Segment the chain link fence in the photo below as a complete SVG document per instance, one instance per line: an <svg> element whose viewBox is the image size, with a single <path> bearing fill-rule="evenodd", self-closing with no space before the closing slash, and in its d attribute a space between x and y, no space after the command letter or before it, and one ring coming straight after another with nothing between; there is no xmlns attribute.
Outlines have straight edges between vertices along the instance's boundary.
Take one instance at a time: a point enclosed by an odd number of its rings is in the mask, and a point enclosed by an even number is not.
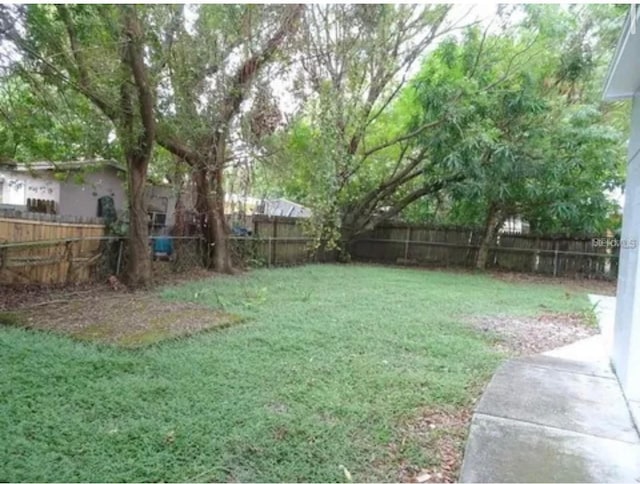
<svg viewBox="0 0 640 484"><path fill-rule="evenodd" d="M149 238L149 256L152 262L152 266L155 272L166 272L175 273L186 272L198 268L206 268L209 264L209 253L206 242L202 237L195 237L153 236ZM119 276L126 268L129 256L128 244L126 238L105 240L101 249L103 255L101 263L103 275L113 274Z"/></svg>

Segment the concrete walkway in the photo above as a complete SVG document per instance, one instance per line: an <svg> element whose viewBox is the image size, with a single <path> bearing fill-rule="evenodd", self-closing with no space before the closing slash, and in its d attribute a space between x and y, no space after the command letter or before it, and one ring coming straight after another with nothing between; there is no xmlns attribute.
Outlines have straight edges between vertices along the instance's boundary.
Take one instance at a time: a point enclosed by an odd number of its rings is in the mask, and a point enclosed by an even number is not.
<svg viewBox="0 0 640 484"><path fill-rule="evenodd" d="M541 355L514 359L506 362L496 372L477 406L472 421L460 477L460 482L640 482L640 438L631 417L628 404L609 365L607 353L613 324L611 309L615 307L615 298L601 299L596 308L602 328L601 334Z"/></svg>

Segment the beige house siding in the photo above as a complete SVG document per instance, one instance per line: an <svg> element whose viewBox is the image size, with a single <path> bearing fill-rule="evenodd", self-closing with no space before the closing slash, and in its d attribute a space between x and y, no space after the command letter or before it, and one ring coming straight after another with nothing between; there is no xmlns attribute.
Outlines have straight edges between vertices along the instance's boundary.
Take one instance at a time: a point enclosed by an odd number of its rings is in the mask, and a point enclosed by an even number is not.
<svg viewBox="0 0 640 484"><path fill-rule="evenodd" d="M98 212L98 199L103 196L109 196L113 198L116 210L120 212L126 208L125 182L121 173L115 167L107 166L98 171L86 172L82 175L82 183L77 183L74 172L70 172L65 181L54 175L53 170L40 170L31 172L10 170L0 170L0 204L9 207L13 206L25 209L28 198L54 201L57 205L57 210L59 214L80 217L96 217Z"/></svg>
<svg viewBox="0 0 640 484"><path fill-rule="evenodd" d="M111 167L105 167L102 171L84 173L82 184L75 183L72 176L66 181L60 182L59 213L67 215L85 217L96 217L98 213L98 199L104 196L112 196L117 213L126 209L125 181L119 171Z"/></svg>

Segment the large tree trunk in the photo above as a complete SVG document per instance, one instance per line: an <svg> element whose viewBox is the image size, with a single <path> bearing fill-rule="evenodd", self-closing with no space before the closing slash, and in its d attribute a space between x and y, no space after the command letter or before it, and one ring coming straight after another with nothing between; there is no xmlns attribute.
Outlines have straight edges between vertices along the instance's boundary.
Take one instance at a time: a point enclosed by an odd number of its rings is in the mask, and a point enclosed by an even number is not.
<svg viewBox="0 0 640 484"><path fill-rule="evenodd" d="M232 273L232 264L228 238L229 232L224 213L224 193L222 173L222 168L216 168L218 163L202 164L194 175L196 186L196 210L200 220L201 230L207 245L206 264L217 272L226 273Z"/></svg>
<svg viewBox="0 0 640 484"><path fill-rule="evenodd" d="M129 240L127 266L125 276L127 284L133 287L139 287L148 285L151 279L151 270L150 255L148 243L148 217L145 205L145 186L148 160L137 158L133 156L127 156L128 165L129 205L130 218L129 223Z"/></svg>
<svg viewBox="0 0 640 484"><path fill-rule="evenodd" d="M224 196L223 177L221 163L217 163L211 173L213 212L213 223L212 223L214 246L214 269L218 272L230 274L233 272L229 240L230 232L225 216L224 209Z"/></svg>
<svg viewBox="0 0 640 484"><path fill-rule="evenodd" d="M352 258L351 252L356 235L351 225L346 225L343 221L340 231L340 239L338 245L338 251L336 255L338 262L342 262L346 263L351 262Z"/></svg>
<svg viewBox="0 0 640 484"><path fill-rule="evenodd" d="M501 222L500 214L498 209L492 205L489 209L485 223L485 230L478 252L476 263L476 269L485 270L488 260L489 250L495 239L496 234Z"/></svg>
<svg viewBox="0 0 640 484"><path fill-rule="evenodd" d="M169 234L177 238L173 240L173 246L174 266L179 269L184 268L187 262L189 249L194 250L190 243L183 239L187 234L185 207L183 199L184 180L179 173L174 177L173 182L175 189L176 201L174 207L174 224Z"/></svg>
<svg viewBox="0 0 640 484"><path fill-rule="evenodd" d="M145 204L145 190L148 167L155 140L155 123L153 94L149 84L144 58L144 34L135 6L123 6L121 11L123 22L123 32L126 42L121 63L129 68L125 70L121 87L121 116L117 119L122 132L128 168L130 222L129 227L129 245L126 278L129 285L134 287L147 286L151 279L151 260L148 242L148 217ZM136 106L140 116L140 126L137 127L133 113ZM127 77L132 76L133 85L129 85ZM133 94L133 86L137 94L137 101Z"/></svg>
<svg viewBox="0 0 640 484"><path fill-rule="evenodd" d="M176 201L174 205L174 224L171 235L178 237L183 237L187 235L186 224L185 209L185 205L183 199L182 187L180 190L176 192Z"/></svg>
<svg viewBox="0 0 640 484"><path fill-rule="evenodd" d="M208 172L206 164L200 164L194 174L194 179L196 190L196 196L195 209L198 215L198 219L202 236L204 237L206 246L203 252L203 264L209 269L212 265L214 245L215 241L213 235L213 229L212 225L213 215L212 205L210 199L210 186L208 176Z"/></svg>

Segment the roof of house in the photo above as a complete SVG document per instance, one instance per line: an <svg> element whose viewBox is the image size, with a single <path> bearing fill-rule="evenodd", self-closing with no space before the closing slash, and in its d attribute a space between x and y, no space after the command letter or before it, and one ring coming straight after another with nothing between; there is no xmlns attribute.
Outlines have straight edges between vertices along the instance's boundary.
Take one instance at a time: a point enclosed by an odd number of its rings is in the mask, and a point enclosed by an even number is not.
<svg viewBox="0 0 640 484"><path fill-rule="evenodd" d="M22 172L45 171L62 171L96 167L111 167L125 172L125 168L120 164L112 160L75 160L73 161L58 162L48 161L39 161L28 163L29 164L24 163L12 162L0 164L0 167L5 167L13 170Z"/></svg>
<svg viewBox="0 0 640 484"><path fill-rule="evenodd" d="M302 209L306 209L308 208L300 204L289 200L285 198L277 198L275 199L268 199L264 201L267 203L277 203L293 205Z"/></svg>
<svg viewBox="0 0 640 484"><path fill-rule="evenodd" d="M264 205L263 210L265 214L272 215L303 217L309 217L313 214L309 208L295 202L293 202L284 198L277 198L279 199L264 200Z"/></svg>
<svg viewBox="0 0 640 484"><path fill-rule="evenodd" d="M626 17L623 27L614 55L610 64L608 74L605 83L603 98L607 100L625 99L634 96L640 88L640 34L637 29L640 28L640 7L634 4L632 4Z"/></svg>

